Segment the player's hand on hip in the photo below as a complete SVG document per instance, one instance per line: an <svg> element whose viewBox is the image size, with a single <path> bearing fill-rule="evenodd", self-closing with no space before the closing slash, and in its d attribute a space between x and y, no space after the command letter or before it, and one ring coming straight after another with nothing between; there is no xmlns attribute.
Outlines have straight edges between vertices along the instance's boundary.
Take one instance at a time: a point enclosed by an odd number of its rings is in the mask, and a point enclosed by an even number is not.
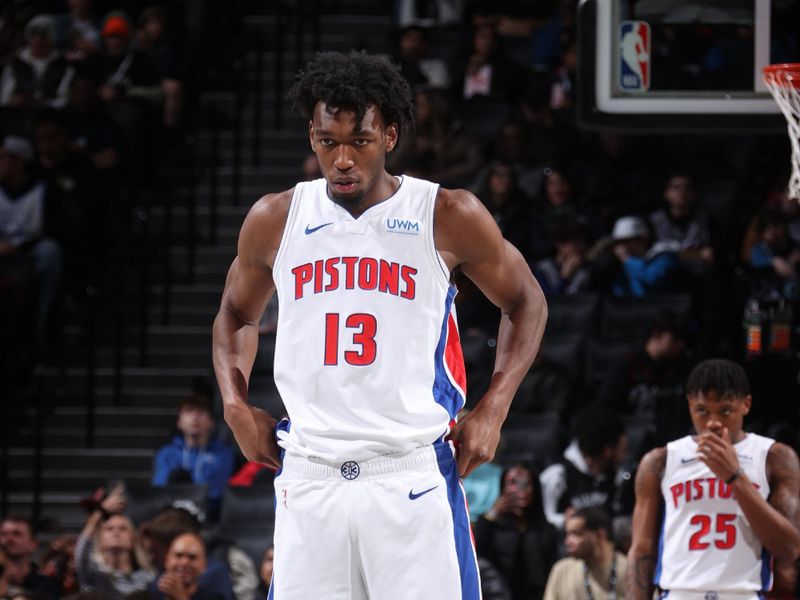
<svg viewBox="0 0 800 600"><path fill-rule="evenodd" d="M457 442L458 451L457 455L458 471L462 478L467 476L479 465L493 460L500 437L500 426L496 420L480 413L480 409L475 409L468 414L454 426L448 439Z"/></svg>
<svg viewBox="0 0 800 600"><path fill-rule="evenodd" d="M730 440L727 428L722 428L699 434L697 441L698 445L697 452L698 459L709 467L716 476L724 481L728 480L739 470L740 466L736 452Z"/></svg>

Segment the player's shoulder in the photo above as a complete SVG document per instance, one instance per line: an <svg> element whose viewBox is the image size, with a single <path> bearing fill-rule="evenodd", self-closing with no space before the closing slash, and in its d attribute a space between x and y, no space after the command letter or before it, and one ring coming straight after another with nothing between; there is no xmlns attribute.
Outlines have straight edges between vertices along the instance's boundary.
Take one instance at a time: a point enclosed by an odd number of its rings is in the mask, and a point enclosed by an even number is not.
<svg viewBox="0 0 800 600"><path fill-rule="evenodd" d="M247 215L247 219L258 221L268 221L273 220L282 216L285 218L288 213L295 188L294 187L280 192L266 194L257 200L252 206Z"/></svg>
<svg viewBox="0 0 800 600"><path fill-rule="evenodd" d="M770 447L767 456L767 468L773 475L782 476L796 476L800 475L800 461L794 449L784 443L778 442L774 442Z"/></svg>
<svg viewBox="0 0 800 600"><path fill-rule="evenodd" d="M441 217L445 217L449 219L467 219L476 214L485 210L484 206L476 196L470 191L463 189L452 189L439 187L436 199L436 212Z"/></svg>
<svg viewBox="0 0 800 600"><path fill-rule="evenodd" d="M663 475L666 467L668 452L666 445L652 449L642 457L637 470L638 474L647 474L655 476L660 479Z"/></svg>

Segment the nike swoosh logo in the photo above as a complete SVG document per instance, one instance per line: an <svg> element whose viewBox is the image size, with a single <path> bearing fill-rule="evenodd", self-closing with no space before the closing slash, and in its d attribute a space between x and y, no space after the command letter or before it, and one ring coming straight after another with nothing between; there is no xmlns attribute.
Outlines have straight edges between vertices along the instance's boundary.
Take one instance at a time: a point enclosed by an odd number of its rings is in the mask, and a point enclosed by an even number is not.
<svg viewBox="0 0 800 600"><path fill-rule="evenodd" d="M328 222L330 223L325 223L315 227L311 228L309 223L305 229L305 235L309 235L319 230L320 229L333 224L332 222Z"/></svg>
<svg viewBox="0 0 800 600"><path fill-rule="evenodd" d="M698 459L693 457L691 458L681 458L681 463L685 464L688 463L698 460Z"/></svg>
<svg viewBox="0 0 800 600"><path fill-rule="evenodd" d="M410 491L408 496L410 500L415 500L424 495L432 491L438 487L439 486L435 486L433 487L418 493L414 493L412 488Z"/></svg>

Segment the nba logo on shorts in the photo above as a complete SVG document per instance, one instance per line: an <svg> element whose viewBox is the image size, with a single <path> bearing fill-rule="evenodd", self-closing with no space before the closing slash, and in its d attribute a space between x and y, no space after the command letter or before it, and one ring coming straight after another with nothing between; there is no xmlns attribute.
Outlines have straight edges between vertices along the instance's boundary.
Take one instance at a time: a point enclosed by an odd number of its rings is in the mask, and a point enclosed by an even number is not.
<svg viewBox="0 0 800 600"><path fill-rule="evenodd" d="M619 42L620 52L620 79L619 83L622 90L633 92L645 92L649 90L650 84L650 48L651 42L650 27L648 23L643 21L622 21L620 27L620 38Z"/></svg>

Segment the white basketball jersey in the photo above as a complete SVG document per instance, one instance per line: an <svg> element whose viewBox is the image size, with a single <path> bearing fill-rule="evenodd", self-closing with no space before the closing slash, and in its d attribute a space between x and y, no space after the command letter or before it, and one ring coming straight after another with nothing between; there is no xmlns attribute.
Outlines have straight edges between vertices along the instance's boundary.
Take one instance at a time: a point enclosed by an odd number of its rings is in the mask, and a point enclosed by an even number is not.
<svg viewBox="0 0 800 600"><path fill-rule="evenodd" d="M331 461L364 460L381 455L406 452L444 438L465 400L465 373L454 310L455 287L450 284L447 267L434 247L433 228L437 184L405 176L395 194L355 218L328 197L325 179L296 185L273 271L279 302L279 313L274 364L275 382L292 423L288 432L279 432L279 444L289 453Z"/></svg>
<svg viewBox="0 0 800 600"><path fill-rule="evenodd" d="M772 558L755 535L728 485L716 477L708 467L697 459L697 444L690 435L667 444L666 468L661 486L665 508L655 580L662 589L673 591L728 592L756 592L769 590L772 583ZM734 445L741 469L766 500L770 491L766 473L766 458L774 440L748 432L745 438Z"/></svg>

